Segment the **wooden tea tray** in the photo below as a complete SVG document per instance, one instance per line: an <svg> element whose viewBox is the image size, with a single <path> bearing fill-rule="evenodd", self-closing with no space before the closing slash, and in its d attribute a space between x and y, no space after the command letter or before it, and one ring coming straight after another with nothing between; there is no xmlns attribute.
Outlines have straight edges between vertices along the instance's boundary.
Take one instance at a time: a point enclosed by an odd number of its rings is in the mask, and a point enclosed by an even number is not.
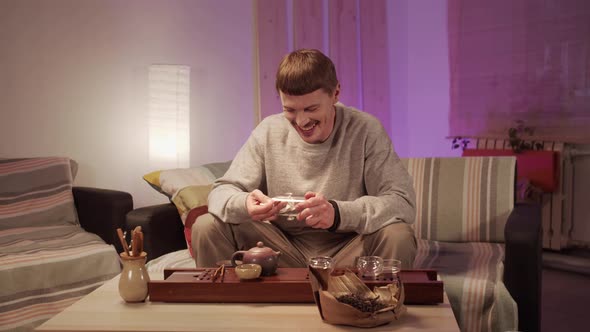
<svg viewBox="0 0 590 332"><path fill-rule="evenodd" d="M185 269L165 269L164 274L164 280L155 280L148 283L150 301L161 302L192 302L196 303L215 302L248 303L310 303L314 302L307 268L278 268L275 275L262 277L252 280L240 280L235 273L234 268L226 268L224 278L218 278L213 282L211 277L216 268L205 268ZM405 304L434 304L443 302L443 282L437 279L437 272L433 270L401 270L400 275L405 291ZM362 279L369 288L385 285L391 283L393 279L380 276L375 280ZM345 271L336 269L332 274L336 275L341 274Z"/></svg>

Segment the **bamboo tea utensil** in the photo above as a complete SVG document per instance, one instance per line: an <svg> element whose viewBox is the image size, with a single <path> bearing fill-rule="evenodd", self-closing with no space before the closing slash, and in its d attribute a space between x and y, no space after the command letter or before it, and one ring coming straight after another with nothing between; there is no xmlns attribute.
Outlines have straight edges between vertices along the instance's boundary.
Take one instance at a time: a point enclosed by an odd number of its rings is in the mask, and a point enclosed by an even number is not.
<svg viewBox="0 0 590 332"><path fill-rule="evenodd" d="M138 233L134 230L132 233L131 251L131 255L135 257L139 255L139 249L138 245L139 239L139 233Z"/></svg>
<svg viewBox="0 0 590 332"><path fill-rule="evenodd" d="M221 274L221 278L220 282L223 282L225 273L225 264L222 265Z"/></svg>
<svg viewBox="0 0 590 332"><path fill-rule="evenodd" d="M132 232L131 254L131 255L136 257L140 255L143 250L143 234L141 228L141 226L137 226Z"/></svg>
<svg viewBox="0 0 590 332"><path fill-rule="evenodd" d="M129 248L122 231L121 228L118 228L117 231L118 236L121 244L125 252L128 256L130 255Z"/></svg>
<svg viewBox="0 0 590 332"><path fill-rule="evenodd" d="M140 241L139 244L140 249L139 250L140 253L144 251L143 249L144 245L143 246L144 240L143 232L140 231L139 234L140 235L139 238Z"/></svg>
<svg viewBox="0 0 590 332"><path fill-rule="evenodd" d="M218 281L217 280L221 274L221 269L223 269L223 264L222 266L218 267L216 271L215 269L215 277L214 281Z"/></svg>
<svg viewBox="0 0 590 332"><path fill-rule="evenodd" d="M214 271L212 276L211 279L212 282L215 282L218 277L219 277L221 272L225 265L224 264L220 266Z"/></svg>

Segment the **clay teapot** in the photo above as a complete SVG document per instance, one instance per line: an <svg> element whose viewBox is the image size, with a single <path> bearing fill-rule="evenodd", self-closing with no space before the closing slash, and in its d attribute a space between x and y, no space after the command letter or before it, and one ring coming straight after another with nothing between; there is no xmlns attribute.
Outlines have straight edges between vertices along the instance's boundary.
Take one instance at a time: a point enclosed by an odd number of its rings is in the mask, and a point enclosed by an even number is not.
<svg viewBox="0 0 590 332"><path fill-rule="evenodd" d="M258 242L256 247L254 247L246 251L237 251L232 255L231 262L232 266L237 266L236 261L242 261L243 264L259 264L262 268L262 276L269 276L275 274L278 264L278 260L280 255L280 251L275 252L270 248L264 246L263 242Z"/></svg>

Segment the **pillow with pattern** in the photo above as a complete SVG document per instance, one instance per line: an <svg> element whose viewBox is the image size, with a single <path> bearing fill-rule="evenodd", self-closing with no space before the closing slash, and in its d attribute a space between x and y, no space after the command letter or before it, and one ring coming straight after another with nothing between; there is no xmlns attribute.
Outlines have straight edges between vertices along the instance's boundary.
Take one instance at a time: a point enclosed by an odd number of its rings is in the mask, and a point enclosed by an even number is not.
<svg viewBox="0 0 590 332"><path fill-rule="evenodd" d="M191 168L162 170L151 172L143 176L143 179L154 189L168 197L176 207L178 211L183 224L185 237L190 254L192 255L191 244L191 228L197 218L202 215L208 212L207 207L207 199L212 187L213 182L224 174L230 166L231 161L226 162L212 163Z"/></svg>
<svg viewBox="0 0 590 332"><path fill-rule="evenodd" d="M224 162L212 163L190 168L182 168L154 171L144 175L143 178L152 188L171 199L177 191L187 186L194 185L202 185L214 183L214 180L222 176L226 172L230 165L231 161Z"/></svg>
<svg viewBox="0 0 590 332"><path fill-rule="evenodd" d="M213 185L209 184L210 185L200 185L188 186L181 189L172 197L172 201L175 205L179 213L184 226L184 231L185 239L187 243L187 247L192 257L193 254L191 248L191 230L192 226L198 217L208 212L207 205L207 199Z"/></svg>

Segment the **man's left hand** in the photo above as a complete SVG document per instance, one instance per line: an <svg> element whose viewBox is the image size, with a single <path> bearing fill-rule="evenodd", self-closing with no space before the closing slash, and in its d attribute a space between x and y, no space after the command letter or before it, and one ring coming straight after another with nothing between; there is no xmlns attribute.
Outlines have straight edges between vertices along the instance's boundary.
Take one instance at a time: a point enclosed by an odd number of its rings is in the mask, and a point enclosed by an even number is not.
<svg viewBox="0 0 590 332"><path fill-rule="evenodd" d="M297 204L295 208L300 211L296 219L300 221L305 221L305 224L313 228L326 229L330 228L333 224L335 215L334 208L330 202L320 193L308 192L304 195L305 201Z"/></svg>

